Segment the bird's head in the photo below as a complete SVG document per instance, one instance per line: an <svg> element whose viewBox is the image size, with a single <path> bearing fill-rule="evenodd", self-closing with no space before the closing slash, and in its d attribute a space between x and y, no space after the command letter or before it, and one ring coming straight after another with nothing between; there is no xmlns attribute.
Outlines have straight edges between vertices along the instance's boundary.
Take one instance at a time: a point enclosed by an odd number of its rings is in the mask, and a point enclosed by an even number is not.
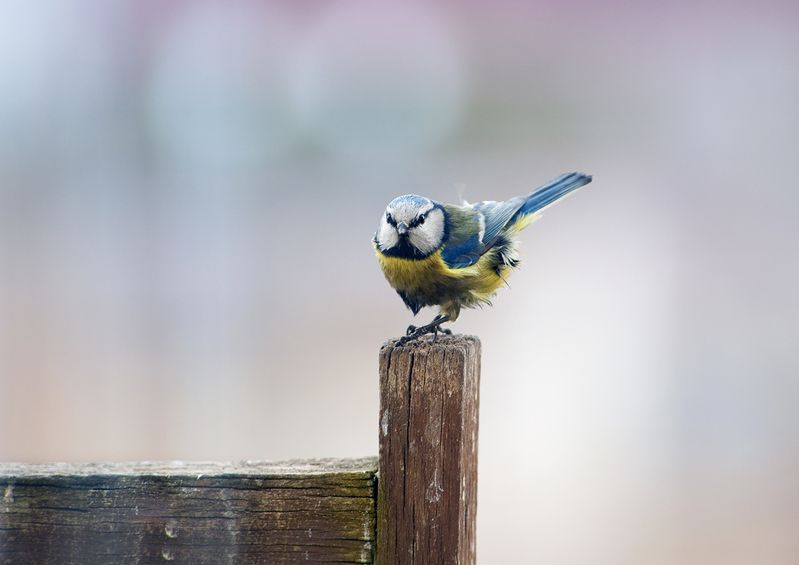
<svg viewBox="0 0 799 565"><path fill-rule="evenodd" d="M390 202L386 209L375 237L375 242L382 254L410 258L423 258L432 254L443 244L446 237L446 216L441 205L424 197L413 195L405 195L396 198Z"/></svg>

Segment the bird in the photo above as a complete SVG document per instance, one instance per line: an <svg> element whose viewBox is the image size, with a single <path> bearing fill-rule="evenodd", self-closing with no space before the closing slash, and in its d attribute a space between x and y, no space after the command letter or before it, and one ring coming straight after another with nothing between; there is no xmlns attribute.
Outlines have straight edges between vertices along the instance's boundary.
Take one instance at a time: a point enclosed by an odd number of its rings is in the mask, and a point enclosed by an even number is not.
<svg viewBox="0 0 799 565"><path fill-rule="evenodd" d="M430 323L418 327L411 325L397 342L401 345L427 334L452 333L441 324L458 320L461 309L491 304L491 298L507 281L508 274L520 264L518 250L519 232L540 216L543 210L567 195L591 182L591 175L573 172L562 175L539 187L530 194L503 201L483 201L470 204L464 201L461 205L445 204L414 194L406 194L393 199L386 208L373 239L375 253L385 278L415 317L423 307L438 306L440 311Z"/></svg>

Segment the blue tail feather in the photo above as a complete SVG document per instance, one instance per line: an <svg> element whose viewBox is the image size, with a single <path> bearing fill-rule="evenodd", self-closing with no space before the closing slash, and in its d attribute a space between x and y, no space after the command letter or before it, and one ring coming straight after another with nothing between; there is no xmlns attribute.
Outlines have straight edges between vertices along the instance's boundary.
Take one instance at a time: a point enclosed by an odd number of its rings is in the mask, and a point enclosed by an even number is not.
<svg viewBox="0 0 799 565"><path fill-rule="evenodd" d="M541 210L573 191L591 182L592 176L574 172L562 175L543 186L538 189L528 197L517 213L517 216L521 216L531 214Z"/></svg>

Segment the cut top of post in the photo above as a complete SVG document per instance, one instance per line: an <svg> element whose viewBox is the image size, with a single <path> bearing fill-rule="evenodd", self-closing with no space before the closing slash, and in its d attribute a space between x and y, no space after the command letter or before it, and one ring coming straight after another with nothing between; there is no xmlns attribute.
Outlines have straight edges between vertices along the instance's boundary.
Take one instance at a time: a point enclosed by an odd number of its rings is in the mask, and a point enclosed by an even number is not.
<svg viewBox="0 0 799 565"><path fill-rule="evenodd" d="M461 348L465 351L470 349L479 356L480 350L480 341L477 336L457 334L439 334L435 337L429 335L407 342L402 345L397 345L397 338L391 339L384 343L381 349L381 353L387 350L406 350L410 351L423 350L433 348Z"/></svg>

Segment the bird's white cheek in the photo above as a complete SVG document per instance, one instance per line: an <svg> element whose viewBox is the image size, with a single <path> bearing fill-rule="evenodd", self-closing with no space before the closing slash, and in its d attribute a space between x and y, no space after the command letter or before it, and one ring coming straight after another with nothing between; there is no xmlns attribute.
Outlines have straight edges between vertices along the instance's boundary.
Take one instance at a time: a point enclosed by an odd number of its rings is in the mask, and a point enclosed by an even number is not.
<svg viewBox="0 0 799 565"><path fill-rule="evenodd" d="M395 229L384 220L381 224L378 234L378 244L382 250L387 250L397 245L399 237Z"/></svg>
<svg viewBox="0 0 799 565"><path fill-rule="evenodd" d="M409 238L412 245L417 249L425 254L433 252L437 247L436 243L429 233L415 229L410 234Z"/></svg>
<svg viewBox="0 0 799 565"><path fill-rule="evenodd" d="M409 238L412 245L422 253L429 254L435 251L442 243L444 228L443 224L444 218L438 211L434 211L428 218L426 223L411 230Z"/></svg>
<svg viewBox="0 0 799 565"><path fill-rule="evenodd" d="M437 249L438 249L441 244L441 234L430 227L426 229L415 228L410 235L411 245L423 253L431 253Z"/></svg>
<svg viewBox="0 0 799 565"><path fill-rule="evenodd" d="M419 232L415 229L413 229L408 233L408 238L411 245L418 250L426 254L429 244L423 234Z"/></svg>

